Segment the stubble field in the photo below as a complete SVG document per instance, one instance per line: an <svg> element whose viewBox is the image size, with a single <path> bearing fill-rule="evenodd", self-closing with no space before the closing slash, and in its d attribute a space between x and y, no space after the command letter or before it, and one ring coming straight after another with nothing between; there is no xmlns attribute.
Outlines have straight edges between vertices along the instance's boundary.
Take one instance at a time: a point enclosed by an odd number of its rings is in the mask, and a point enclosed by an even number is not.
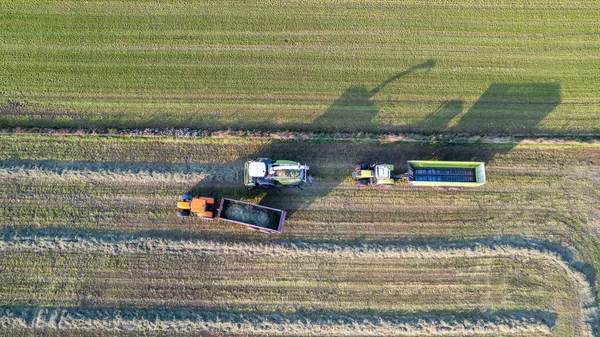
<svg viewBox="0 0 600 337"><path fill-rule="evenodd" d="M508 2L351 2L109 2L21 1L0 4L0 129L0 320L0 335L168 335L473 336L599 336L600 206L600 105L598 101L598 3L589 1ZM349 178L355 163L380 161L395 164L397 174L406 169L406 160L484 160L488 182L481 187L454 192L411 187L398 181L391 189L357 188ZM232 224L175 217L177 195L188 193L240 199L288 211L283 235L264 235ZM242 185L243 161L257 157L294 160L309 164L316 181L300 190L246 191Z"/></svg>

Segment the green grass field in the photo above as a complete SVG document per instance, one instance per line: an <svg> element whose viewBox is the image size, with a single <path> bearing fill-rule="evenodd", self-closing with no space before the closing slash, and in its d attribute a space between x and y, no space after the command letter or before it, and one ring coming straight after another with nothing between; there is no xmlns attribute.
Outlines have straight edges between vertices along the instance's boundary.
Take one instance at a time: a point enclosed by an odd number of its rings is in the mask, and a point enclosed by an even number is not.
<svg viewBox="0 0 600 337"><path fill-rule="evenodd" d="M96 1L83 3L59 1L3 3L0 18L2 37L0 44L0 99L3 106L0 127L120 128L172 127L209 128L242 128L349 131L408 132L456 132L496 134L580 134L600 132L597 27L600 5L596 1L494 2L485 5L460 1L431 2L403 1L382 3L357 1L305 2L300 1L194 2Z"/></svg>
<svg viewBox="0 0 600 337"><path fill-rule="evenodd" d="M47 336L266 336L289 335L340 336L600 336L598 293L600 286L600 124L599 41L600 3L593 1L334 1L26 1L0 1L0 335ZM394 165L398 174L405 172L407 160L485 161L487 184L458 191L438 191L397 182L392 189L358 188L349 177L356 163L381 161ZM266 235L230 223L176 217L176 200L183 193L232 198L287 210L284 235ZM247 191L242 184L243 162L260 156L308 163L315 182L300 189Z"/></svg>

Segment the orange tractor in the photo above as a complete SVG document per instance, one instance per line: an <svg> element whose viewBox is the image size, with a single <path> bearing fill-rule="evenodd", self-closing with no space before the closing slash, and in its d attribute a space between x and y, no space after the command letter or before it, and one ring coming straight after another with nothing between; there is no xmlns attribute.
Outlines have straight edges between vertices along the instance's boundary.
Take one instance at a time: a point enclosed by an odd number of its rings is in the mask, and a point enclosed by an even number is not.
<svg viewBox="0 0 600 337"><path fill-rule="evenodd" d="M221 198L218 202L215 198L207 197L193 197L189 195L182 195L177 205L179 216L189 216L193 215L208 220L221 220L246 226L251 229L269 233L282 233L286 216L286 212L282 210L226 198Z"/></svg>
<svg viewBox="0 0 600 337"><path fill-rule="evenodd" d="M195 215L207 219L213 219L216 211L215 206L215 198L205 197L193 198L188 195L183 195L180 200L177 204L177 208L179 209L178 216L186 216Z"/></svg>

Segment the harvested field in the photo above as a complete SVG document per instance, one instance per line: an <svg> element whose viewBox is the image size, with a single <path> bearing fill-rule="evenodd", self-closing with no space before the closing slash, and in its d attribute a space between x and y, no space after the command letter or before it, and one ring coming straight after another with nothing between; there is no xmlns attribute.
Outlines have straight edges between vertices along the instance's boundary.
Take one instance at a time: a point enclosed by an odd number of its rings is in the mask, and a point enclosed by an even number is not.
<svg viewBox="0 0 600 337"><path fill-rule="evenodd" d="M189 140L53 137L28 135L23 140L32 150L23 153L13 137L0 137L0 166L3 230L0 242L4 320L16 332L34 326L24 318L41 309L40 327L51 329L59 324L63 330L94 327L97 331L197 332L271 334L289 333L308 334L307 325L315 335L426 333L464 335L593 336L597 327L597 241L590 224L597 220L600 173L592 162L600 162L599 145L540 145L454 144L442 148L429 144L361 142L318 142L194 139ZM347 180L356 157L366 160L378 157L402 169L407 158L425 159L454 157L487 161L488 184L453 194L399 184L392 189L358 188ZM286 210L289 215L283 236L260 235L233 224L176 218L174 207L177 195L190 190L200 194L232 197ZM246 191L241 183L242 163L252 155L235 158L235 154L254 149L261 155L278 158L284 153L311 164L316 182L302 190ZM216 324L211 315L234 318L243 328L231 328L227 320ZM53 161L46 155L47 144L64 149ZM162 148L181 148L179 155L156 156ZM103 152L101 161L83 154L92 151ZM137 156L127 159L122 156L134 146ZM165 323L156 317L176 317ZM212 153L231 153L222 159ZM188 156L196 156L193 164L185 161Z"/></svg>
<svg viewBox="0 0 600 337"><path fill-rule="evenodd" d="M410 334L472 335L505 333L543 336L553 333L573 332L577 335L589 335L597 322L598 312L592 287L567 250L554 251L544 243L511 239L428 245L384 244L340 244L301 242L277 244L258 244L250 242L223 242L126 235L62 232L5 232L0 242L5 268L5 288L14 290L5 294L4 301L12 306L0 309L0 322L9 327L116 330L248 332L273 334L288 333L342 335L359 333L367 335ZM41 306L61 304L62 308L37 309L21 307L19 289L33 282L39 285L30 295ZM156 305L187 308L183 310L149 310ZM554 314L567 308L572 311L572 316ZM106 309L76 309L78 305L97 307ZM144 299L132 299L145 290ZM55 269L62 270L61 275L52 275ZM76 281L80 278L87 280L81 286ZM166 282L164 277L175 280L175 284ZM102 266L100 275L95 266Z"/></svg>

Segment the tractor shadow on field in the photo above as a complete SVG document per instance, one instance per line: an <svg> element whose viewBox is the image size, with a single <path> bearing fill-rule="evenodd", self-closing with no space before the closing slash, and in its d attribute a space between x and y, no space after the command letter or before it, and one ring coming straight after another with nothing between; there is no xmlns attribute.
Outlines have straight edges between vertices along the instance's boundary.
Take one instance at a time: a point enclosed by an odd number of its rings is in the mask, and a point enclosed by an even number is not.
<svg viewBox="0 0 600 337"><path fill-rule="evenodd" d="M337 186L349 177L355 164L379 161L395 164L395 175L406 172L406 160L430 160L481 161L487 164L496 156L507 153L515 147L511 144L493 144L482 146L471 144L447 144L443 142L411 146L405 149L387 148L379 146L343 146L338 143L321 146L316 142L299 142L295 143L272 141L254 153L228 165L238 167L243 166L243 161L260 157L291 160L311 165L309 173L315 177L315 184L305 184L303 188L245 191L240 185L243 178L239 175L236 182L225 186L204 180L189 190L187 194L220 196L258 200L261 205L283 209L291 216L298 210L305 209L317 200L329 194ZM424 119L410 126L414 130L439 130L446 134L469 135L486 133L496 135L515 135L522 131L529 132L536 129L539 123L561 103L561 86L556 83L493 83L469 109L463 113L465 102L457 99L445 102ZM372 98L388 84L419 71L429 72L436 66L435 60L429 60L391 76L371 90L360 84L349 88L320 116L314 122L319 130L336 132L355 128L357 124L364 125L368 128L377 127L376 117L381 109ZM336 172L325 167L332 157L337 163L348 163L348 172ZM337 148L337 153L328 153L327 147Z"/></svg>
<svg viewBox="0 0 600 337"><path fill-rule="evenodd" d="M328 194L346 178L344 173L338 172L334 177L330 173L327 179L320 179L324 171L311 164L318 161L319 153L312 152L309 147L301 147L291 151L289 145L273 141L258 151L242 159L248 160L263 157L296 161L311 166L309 173L316 177L314 186L305 184L306 191L296 188L290 189L286 188L267 190L242 191L238 185L230 187L216 186L211 186L210 182L205 180L199 182L186 193L192 195L210 195L218 197L223 196L234 198L260 199L260 205L287 210L288 217L298 210L307 207L317 199ZM436 61L431 59L423 63L413 66L390 77L370 90L365 85L356 85L349 88L320 116L311 123L320 131L327 132L341 132L355 130L357 125L373 128L377 127L375 119L380 110L373 100L374 96L390 83L419 71L429 72L435 67ZM349 158L349 169L359 162L373 160L373 156L364 157L360 155ZM240 163L230 163L234 165L244 165ZM238 177L241 182L243 177Z"/></svg>
<svg viewBox="0 0 600 337"><path fill-rule="evenodd" d="M464 101L456 99L444 102L430 114L422 120L410 126L411 130L421 133L441 133L446 131L450 126L452 120L464 110Z"/></svg>

